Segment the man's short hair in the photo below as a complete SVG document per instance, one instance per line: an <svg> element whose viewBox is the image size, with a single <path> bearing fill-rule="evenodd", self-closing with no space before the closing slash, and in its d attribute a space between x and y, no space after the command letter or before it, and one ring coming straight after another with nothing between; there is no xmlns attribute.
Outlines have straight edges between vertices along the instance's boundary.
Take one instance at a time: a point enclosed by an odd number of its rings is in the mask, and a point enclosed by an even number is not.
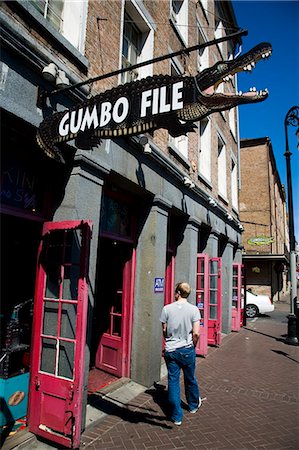
<svg viewBox="0 0 299 450"><path fill-rule="evenodd" d="M179 293L182 298L186 298L190 295L191 289L190 285L186 282L179 282L181 283L177 283L177 284L175 287L175 293Z"/></svg>

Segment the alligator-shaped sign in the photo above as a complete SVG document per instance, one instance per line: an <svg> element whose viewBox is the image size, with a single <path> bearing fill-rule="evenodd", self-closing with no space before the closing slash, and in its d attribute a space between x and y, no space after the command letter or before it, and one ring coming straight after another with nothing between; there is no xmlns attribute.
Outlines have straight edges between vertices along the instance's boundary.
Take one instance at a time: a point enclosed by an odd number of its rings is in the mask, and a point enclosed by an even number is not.
<svg viewBox="0 0 299 450"><path fill-rule="evenodd" d="M206 117L212 113L227 110L242 104L264 101L268 95L267 89L258 91L254 88L245 93L217 93L216 88L223 82L231 80L234 74L243 71L251 71L259 60L266 58L272 53L272 46L268 43L261 43L246 53L233 60L217 62L213 67L204 70L195 76L183 76L156 75L121 85L92 97L68 110L58 112L44 120L40 125L37 135L37 141L47 155L59 161L64 161L57 144L75 139L75 144L78 148L89 150L103 139L127 136L131 136L164 128L174 137L194 131L197 126L193 123Z"/></svg>

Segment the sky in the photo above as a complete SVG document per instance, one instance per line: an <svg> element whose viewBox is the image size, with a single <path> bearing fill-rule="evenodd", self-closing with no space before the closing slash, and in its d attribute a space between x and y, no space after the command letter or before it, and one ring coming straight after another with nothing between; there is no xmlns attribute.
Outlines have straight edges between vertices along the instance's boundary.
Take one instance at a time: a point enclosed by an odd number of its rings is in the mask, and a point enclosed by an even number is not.
<svg viewBox="0 0 299 450"><path fill-rule="evenodd" d="M248 36L242 36L242 54L261 42L269 42L272 46L272 57L257 63L252 73L244 72L238 75L238 91L248 91L250 87L254 87L258 90L268 88L270 96L263 102L255 104L243 105L239 106L240 138L250 138L269 137L272 143L275 159L281 182L287 189L286 162L284 155L286 147L284 124L285 118L292 107L299 106L299 0L287 1L258 1L232 0L237 22L240 28L248 30ZM295 234L295 238L299 243L299 157L298 140L296 133L299 127L290 125L287 128L289 142L289 148L292 153L291 163Z"/></svg>

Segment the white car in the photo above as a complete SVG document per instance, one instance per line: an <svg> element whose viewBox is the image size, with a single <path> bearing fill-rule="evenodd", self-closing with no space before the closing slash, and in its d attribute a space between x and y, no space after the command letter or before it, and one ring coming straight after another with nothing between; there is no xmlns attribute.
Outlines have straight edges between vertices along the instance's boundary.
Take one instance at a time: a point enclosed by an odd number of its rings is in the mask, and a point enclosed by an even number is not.
<svg viewBox="0 0 299 450"><path fill-rule="evenodd" d="M246 317L251 318L255 317L258 314L264 314L269 313L274 311L274 305L270 297L266 295L262 295L256 294L250 291L246 290Z"/></svg>

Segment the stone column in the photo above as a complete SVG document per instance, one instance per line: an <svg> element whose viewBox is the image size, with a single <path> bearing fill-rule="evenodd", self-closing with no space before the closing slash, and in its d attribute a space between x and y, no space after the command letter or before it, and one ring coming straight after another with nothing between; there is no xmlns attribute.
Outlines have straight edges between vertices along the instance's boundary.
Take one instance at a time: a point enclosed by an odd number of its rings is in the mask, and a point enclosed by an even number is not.
<svg viewBox="0 0 299 450"><path fill-rule="evenodd" d="M164 292L156 293L154 291L155 278L163 278L165 281L165 275L167 240L167 228L169 211L171 203L159 196L155 196L152 207L139 237L137 252L134 306L132 346L131 369L131 378L135 381L147 387L152 386L155 381L159 381L160 377L162 342L162 328L159 320L162 308L164 304Z"/></svg>
<svg viewBox="0 0 299 450"><path fill-rule="evenodd" d="M211 232L208 238L206 246L203 252L203 253L207 253L210 257L218 257L218 247L219 237L217 233Z"/></svg>
<svg viewBox="0 0 299 450"><path fill-rule="evenodd" d="M242 263L242 246L238 246L235 254L234 261L234 262L238 263Z"/></svg>
<svg viewBox="0 0 299 450"><path fill-rule="evenodd" d="M198 248L199 236L199 229L202 223L197 219L193 217L189 217L184 233L184 238L181 244L178 246L177 251L175 267L175 283L185 281L189 283L192 289L191 294L188 300L190 303L195 304L196 302L195 296L196 288L196 269Z"/></svg>

